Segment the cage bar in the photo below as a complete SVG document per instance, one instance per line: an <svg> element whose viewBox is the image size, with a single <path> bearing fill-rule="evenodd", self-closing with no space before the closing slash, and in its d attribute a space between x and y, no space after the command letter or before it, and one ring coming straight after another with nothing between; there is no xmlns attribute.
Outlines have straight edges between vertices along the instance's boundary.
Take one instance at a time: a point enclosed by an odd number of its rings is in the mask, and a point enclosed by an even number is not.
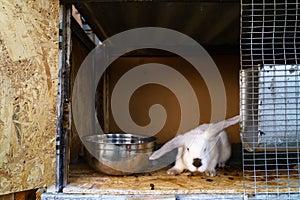
<svg viewBox="0 0 300 200"><path fill-rule="evenodd" d="M241 137L243 145L243 161L244 191L246 195L253 196L262 196L266 199L299 199L300 193L300 164L299 160L300 108L300 67L299 63L300 45L300 39L299 2L296 0L275 1L267 0L262 1L250 0L243 0L241 7L241 58L240 91L241 98L240 107L242 118L241 127Z"/></svg>

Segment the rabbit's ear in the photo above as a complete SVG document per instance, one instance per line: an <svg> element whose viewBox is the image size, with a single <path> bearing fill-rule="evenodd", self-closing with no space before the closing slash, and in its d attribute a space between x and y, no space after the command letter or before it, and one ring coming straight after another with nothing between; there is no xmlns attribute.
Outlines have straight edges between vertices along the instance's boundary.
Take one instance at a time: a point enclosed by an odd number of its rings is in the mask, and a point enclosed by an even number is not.
<svg viewBox="0 0 300 200"><path fill-rule="evenodd" d="M220 132L226 128L235 124L239 122L241 118L240 119L240 115L237 115L237 116L230 118L226 120L215 123L210 124L208 128L204 131L205 136L209 137L209 138L217 136Z"/></svg>
<svg viewBox="0 0 300 200"><path fill-rule="evenodd" d="M150 160L154 160L160 158L160 157L174 149L184 145L184 135L179 135L169 141L165 144L158 150L153 153L149 158Z"/></svg>

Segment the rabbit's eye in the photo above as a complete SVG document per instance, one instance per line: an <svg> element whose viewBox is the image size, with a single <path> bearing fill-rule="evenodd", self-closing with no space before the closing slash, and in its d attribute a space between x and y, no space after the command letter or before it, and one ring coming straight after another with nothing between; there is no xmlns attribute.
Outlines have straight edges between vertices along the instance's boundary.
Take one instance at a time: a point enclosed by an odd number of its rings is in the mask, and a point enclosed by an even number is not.
<svg viewBox="0 0 300 200"><path fill-rule="evenodd" d="M204 152L206 152L206 148L204 148Z"/></svg>
<svg viewBox="0 0 300 200"><path fill-rule="evenodd" d="M188 151L191 149L187 148L187 152Z"/></svg>

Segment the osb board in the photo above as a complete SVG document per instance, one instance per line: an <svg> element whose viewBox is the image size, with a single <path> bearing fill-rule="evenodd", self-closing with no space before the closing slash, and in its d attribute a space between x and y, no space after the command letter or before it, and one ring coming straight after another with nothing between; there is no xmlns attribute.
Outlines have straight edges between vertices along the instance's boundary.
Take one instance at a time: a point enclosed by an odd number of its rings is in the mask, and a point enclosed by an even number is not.
<svg viewBox="0 0 300 200"><path fill-rule="evenodd" d="M0 33L0 141L0 194L6 194L40 187L54 183L55 179L55 144L56 122L57 88L58 66L58 36L59 4L58 0L23 1L15 0L0 1L0 22L1 26Z"/></svg>
<svg viewBox="0 0 300 200"><path fill-rule="evenodd" d="M192 174L187 172L177 176L166 174L166 168L155 172L132 176L110 176L95 172L86 165L73 165L71 168L70 176L68 185L64 189L63 193L78 193L101 194L147 194L197 194L201 193L222 194L239 194L243 193L243 189L242 174L241 170L230 168L217 170L218 174L216 177L212 177L201 174Z"/></svg>

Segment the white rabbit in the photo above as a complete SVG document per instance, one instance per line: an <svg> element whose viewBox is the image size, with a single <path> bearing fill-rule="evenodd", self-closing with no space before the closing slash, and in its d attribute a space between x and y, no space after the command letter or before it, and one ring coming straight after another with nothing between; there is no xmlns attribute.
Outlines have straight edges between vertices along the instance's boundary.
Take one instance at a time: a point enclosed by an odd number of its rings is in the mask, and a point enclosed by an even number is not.
<svg viewBox="0 0 300 200"><path fill-rule="evenodd" d="M167 171L168 174L179 174L186 169L192 172L198 171L200 172L204 172L208 175L215 176L216 172L215 168L218 163L220 167L224 167L226 161L230 158L231 154L231 146L228 140L227 134L224 129L239 122L241 117L239 115L229 119L215 123L207 124L203 124L194 129L189 131L184 134L177 136L168 142L159 149L152 154L149 159L152 160L158 159L166 153L178 147L178 152L176 158L175 166Z"/></svg>

